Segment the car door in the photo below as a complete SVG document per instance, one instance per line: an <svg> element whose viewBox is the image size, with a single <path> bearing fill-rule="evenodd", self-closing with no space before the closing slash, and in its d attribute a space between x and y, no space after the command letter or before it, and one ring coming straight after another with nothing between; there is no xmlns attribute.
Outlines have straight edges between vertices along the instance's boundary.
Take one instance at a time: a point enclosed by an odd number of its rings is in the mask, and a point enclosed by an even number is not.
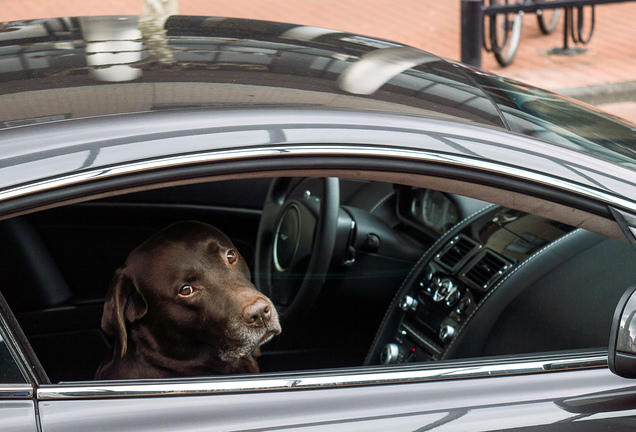
<svg viewBox="0 0 636 432"><path fill-rule="evenodd" d="M332 371L319 374L264 376L258 378L216 379L146 383L83 383L41 387L38 392L40 418L44 431L83 430L128 430L133 431L167 430L345 430L350 431L395 429L404 431L421 430L598 430L604 428L628 431L633 425L633 382L614 376L605 367L605 355L578 357L560 356L502 362L475 362L466 364L407 367L397 366L389 370Z"/></svg>
<svg viewBox="0 0 636 432"><path fill-rule="evenodd" d="M613 375L607 368L607 354L603 351L584 350L565 353L545 353L467 360L449 360L441 362L418 362L314 371L266 373L254 376L125 381L77 381L50 383L40 381L35 392L28 393L26 404L37 402L38 420L43 431L104 430L154 431L159 430L387 430L518 430L597 430L608 427L618 430L631 428L634 414L632 400L635 393L633 382Z"/></svg>
<svg viewBox="0 0 636 432"><path fill-rule="evenodd" d="M259 375L123 381L97 381L70 379L58 383L42 378L35 381L38 418L43 431L96 429L101 430L330 430L385 430L390 427L405 430L457 429L496 430L528 428L538 430L597 430L603 427L623 428L633 422L633 382L616 376L607 370L607 355L605 349L567 349L563 352L543 351L469 359L455 358L436 361L406 361L382 366L376 362L317 370L279 371ZM193 162L183 163L183 157L160 159L151 171L121 168L121 177L109 172L103 180L90 182L93 192L77 189L71 184L53 197L47 189L24 200L10 201L4 210L25 213L65 204L61 201L88 200L110 193L122 194L150 187L158 189L182 182L210 182L257 177L292 176L338 177L460 194L544 219L551 215L559 231L578 232L583 229L620 242L626 238L608 208L612 205L627 210L635 208L630 195L634 188L629 181L621 182L621 172L628 179L631 172L563 149L543 155L535 149L546 144L480 129L477 139L459 127L439 126L444 137L416 136L392 129L382 139L392 144L307 145L250 147L248 151L202 154ZM474 228L473 233L482 233L481 227L492 226L500 233L510 228L499 219L488 217L479 225L464 226L462 218L436 239L427 243L429 251L446 243L455 229ZM475 157L477 151L504 159L508 151L517 160L527 152L532 152L533 170ZM395 217L386 216L401 233L410 232L413 237L422 238L422 233ZM447 152L421 151L419 139L444 147ZM53 318L69 311L67 304L41 311ZM561 176L541 174L542 161L551 165ZM24 369L40 369L28 356L19 359ZM358 139L354 132L342 135L337 129L331 139ZM28 347L19 329L11 329L14 337ZM460 141L466 154L451 154ZM521 244L510 238L500 249ZM4 285L2 293L21 294ZM534 261L534 252L527 252L526 262ZM367 140L376 131L363 131ZM483 215L479 209L468 217ZM289 136L299 131L290 126ZM576 156L574 167L567 158ZM574 180L562 174L573 172ZM353 341L357 334L346 334ZM370 256L377 251L366 249Z"/></svg>

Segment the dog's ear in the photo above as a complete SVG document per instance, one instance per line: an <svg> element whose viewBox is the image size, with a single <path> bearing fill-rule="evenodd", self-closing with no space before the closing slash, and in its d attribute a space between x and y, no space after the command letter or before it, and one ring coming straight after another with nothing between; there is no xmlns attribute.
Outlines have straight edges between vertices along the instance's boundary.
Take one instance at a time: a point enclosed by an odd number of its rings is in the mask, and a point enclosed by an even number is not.
<svg viewBox="0 0 636 432"><path fill-rule="evenodd" d="M107 293L101 323L101 327L105 334L119 341L121 348L120 356L123 357L127 350L127 336L126 321L133 322L139 319L145 315L148 309L147 303L141 294L137 289L132 279L126 274L124 269L121 268L117 270Z"/></svg>

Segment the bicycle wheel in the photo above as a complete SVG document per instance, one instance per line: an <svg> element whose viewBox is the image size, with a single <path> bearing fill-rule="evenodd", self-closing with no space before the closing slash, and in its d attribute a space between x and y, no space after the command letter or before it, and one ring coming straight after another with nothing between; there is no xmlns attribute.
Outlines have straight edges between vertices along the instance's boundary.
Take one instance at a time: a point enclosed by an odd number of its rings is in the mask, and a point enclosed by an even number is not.
<svg viewBox="0 0 636 432"><path fill-rule="evenodd" d="M562 9L558 8L556 9L546 9L542 10L540 9L536 11L536 14L539 28L542 33L546 35L551 34L556 28L559 22L560 17Z"/></svg>
<svg viewBox="0 0 636 432"><path fill-rule="evenodd" d="M516 54L520 39L522 27L522 21L523 13L520 12L515 14L511 13L498 14L490 16L489 23L489 36L491 48L498 63L504 67L512 63ZM508 4L510 0L488 0L488 5L499 5Z"/></svg>

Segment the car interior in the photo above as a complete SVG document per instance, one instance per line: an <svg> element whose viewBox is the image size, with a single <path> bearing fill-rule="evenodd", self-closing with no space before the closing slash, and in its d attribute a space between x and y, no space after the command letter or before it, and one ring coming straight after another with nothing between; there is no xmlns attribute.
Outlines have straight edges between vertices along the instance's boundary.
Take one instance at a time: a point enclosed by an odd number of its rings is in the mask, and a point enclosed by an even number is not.
<svg viewBox="0 0 636 432"><path fill-rule="evenodd" d="M353 178L289 177L260 177L187 184L144 190L32 212L0 221L0 288L51 382L91 381L111 342L100 328L105 293L114 274L134 248L157 231L176 221L197 220L216 226L230 238L249 265L255 285L273 299L281 316L283 333L262 347L261 372L274 372L383 365L575 350L606 349L615 304L636 277L636 254L614 221L582 210L509 191L454 185L452 180L432 181L423 176L376 176ZM296 249L287 250L278 242L292 216Z"/></svg>

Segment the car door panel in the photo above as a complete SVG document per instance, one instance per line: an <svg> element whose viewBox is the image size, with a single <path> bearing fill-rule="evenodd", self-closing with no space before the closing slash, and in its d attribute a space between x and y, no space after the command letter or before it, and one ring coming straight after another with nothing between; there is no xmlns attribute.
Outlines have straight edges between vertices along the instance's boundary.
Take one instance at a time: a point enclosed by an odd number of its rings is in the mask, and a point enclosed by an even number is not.
<svg viewBox="0 0 636 432"><path fill-rule="evenodd" d="M37 432L35 405L33 400L13 400L7 399L7 394L14 391L0 384L0 407L2 411L0 418L0 431L5 432Z"/></svg>
<svg viewBox="0 0 636 432"><path fill-rule="evenodd" d="M620 389L619 398L634 397L636 390L631 382L611 374L606 367L572 371L452 380L448 379L418 383L402 383L360 386L337 385L338 377L333 373L333 387L312 389L289 389L281 391L220 393L205 395L169 395L171 384L164 385L166 396L90 398L91 392L87 386L74 392L73 387L42 389L39 408L44 432L87 430L167 431L224 430L374 431L389 430L401 431L424 430L514 430L525 427L529 430L598 430L603 427L622 427L624 420L632 420L636 413L623 404L624 408L618 409L607 402L603 406L590 405L590 411L584 412L564 409L563 401L599 392ZM76 400L56 400L61 394L72 395ZM121 390L128 391L136 385L130 384ZM237 379L235 386L241 387L241 381ZM208 386L214 388L214 380Z"/></svg>

